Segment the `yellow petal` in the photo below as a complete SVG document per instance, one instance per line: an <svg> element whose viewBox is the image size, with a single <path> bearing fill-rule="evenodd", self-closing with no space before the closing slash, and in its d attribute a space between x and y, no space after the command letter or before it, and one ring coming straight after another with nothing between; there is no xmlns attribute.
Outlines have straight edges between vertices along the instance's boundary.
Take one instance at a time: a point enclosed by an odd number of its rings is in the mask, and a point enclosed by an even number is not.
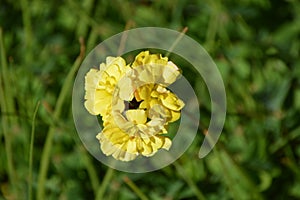
<svg viewBox="0 0 300 200"><path fill-rule="evenodd" d="M97 115L101 114L102 115L106 112L107 108L109 105L109 101L105 101L108 99L99 100L96 102L93 100L89 99L84 102L84 105L88 112L93 115Z"/></svg>
<svg viewBox="0 0 300 200"><path fill-rule="evenodd" d="M112 144L109 140L105 140L103 141L102 141L100 146L103 153L108 156L111 155L116 159L118 160L125 161L130 161L136 158L138 154L139 153L131 153L125 150L124 148L124 144L120 145L121 144Z"/></svg>
<svg viewBox="0 0 300 200"><path fill-rule="evenodd" d="M153 91L154 84L145 84L147 85L143 85L135 90L135 97L137 101L139 101L149 99L152 89Z"/></svg>
<svg viewBox="0 0 300 200"><path fill-rule="evenodd" d="M172 110L177 111L181 110L183 108L184 104L185 103L174 94L172 93L168 93L168 95L164 98L161 99L162 103L163 103L163 105Z"/></svg>
<svg viewBox="0 0 300 200"><path fill-rule="evenodd" d="M140 66L144 64L144 59L149 55L149 51L144 51L140 53L135 57L135 60L132 65L133 68L136 67Z"/></svg>
<svg viewBox="0 0 300 200"><path fill-rule="evenodd" d="M144 101L140 103L139 108L142 109L148 109L149 107L149 103L146 101Z"/></svg>
<svg viewBox="0 0 300 200"><path fill-rule="evenodd" d="M85 99L95 100L100 99L106 98L110 98L111 94L106 91L107 90L98 89L95 89L91 90L86 90L85 97Z"/></svg>
<svg viewBox="0 0 300 200"><path fill-rule="evenodd" d="M120 69L119 71L119 66L114 64L106 68L105 72L110 76L114 77L115 79L119 79L119 78L121 74Z"/></svg>
<svg viewBox="0 0 300 200"><path fill-rule="evenodd" d="M146 144L150 144L151 140L150 141L150 137L152 137L152 135L150 135L146 132L150 129L146 126L148 128L146 129L142 132L141 130L140 135L140 136L144 143Z"/></svg>
<svg viewBox="0 0 300 200"><path fill-rule="evenodd" d="M179 119L181 114L180 111L172 111L171 109L171 120L170 118L169 122L173 122L178 120Z"/></svg>
<svg viewBox="0 0 300 200"><path fill-rule="evenodd" d="M131 79L128 77L123 77L119 82L118 84L120 92L119 90L119 97L123 100L129 101L132 100L134 94L134 90L135 90Z"/></svg>
<svg viewBox="0 0 300 200"><path fill-rule="evenodd" d="M110 137L110 141L113 143L111 144L124 144L127 140L128 142L129 138L128 134L127 134L123 132L119 129L120 130L116 131L113 133L111 139Z"/></svg>
<svg viewBox="0 0 300 200"><path fill-rule="evenodd" d="M120 160L124 160L124 152L121 147L123 146L118 146L120 147L117 147L115 151L112 155L115 159Z"/></svg>
<svg viewBox="0 0 300 200"><path fill-rule="evenodd" d="M169 91L164 87L160 85L158 85L156 89L157 92L162 93L168 93Z"/></svg>
<svg viewBox="0 0 300 200"><path fill-rule="evenodd" d="M136 73L138 74L138 79L143 82L146 83L155 83L155 79L154 81L153 76L151 72L152 71L144 70L140 70Z"/></svg>
<svg viewBox="0 0 300 200"><path fill-rule="evenodd" d="M123 112L125 108L125 104L123 100L118 97L111 97L114 99L111 99L112 103L111 101L112 107L112 111L119 111L117 112L121 113Z"/></svg>
<svg viewBox="0 0 300 200"><path fill-rule="evenodd" d="M151 92L151 97L156 98L160 97L159 96L159 93L158 92L154 90L154 91Z"/></svg>
<svg viewBox="0 0 300 200"><path fill-rule="evenodd" d="M108 138L103 135L103 133L100 133L96 136L99 141L101 145L101 149L104 154L106 155L110 155L114 153L118 148L117 146L112 144Z"/></svg>
<svg viewBox="0 0 300 200"><path fill-rule="evenodd" d="M152 154L153 151L151 145L149 144L143 143L143 149L142 153L141 151L142 155L146 156Z"/></svg>
<svg viewBox="0 0 300 200"><path fill-rule="evenodd" d="M152 139L152 143L151 144L153 151L157 151L158 149L162 147L163 143L161 138L156 136L153 136Z"/></svg>
<svg viewBox="0 0 300 200"><path fill-rule="evenodd" d="M142 142L141 138L137 137L136 139L136 143L137 151L140 152L143 150Z"/></svg>
<svg viewBox="0 0 300 200"><path fill-rule="evenodd" d="M128 120L136 124L142 124L146 123L147 119L146 112L143 110L136 109L134 110L127 110L126 112L126 116Z"/></svg>
<svg viewBox="0 0 300 200"><path fill-rule="evenodd" d="M106 142L102 142L101 145L101 149L104 154L108 156L114 153L118 148L115 146L110 143L112 142L107 141Z"/></svg>
<svg viewBox="0 0 300 200"><path fill-rule="evenodd" d="M110 125L105 127L104 128L101 133L97 135L97 138L100 140L110 140L113 135L114 135L116 131L118 131L120 130L116 127Z"/></svg>
<svg viewBox="0 0 300 200"><path fill-rule="evenodd" d="M127 152L131 153L132 154L137 154L138 153L137 150L137 146L134 138L132 138L128 140L127 147Z"/></svg>
<svg viewBox="0 0 300 200"><path fill-rule="evenodd" d="M124 155L123 155L121 160L124 161L129 161L134 160L137 156L139 154L133 154L128 152L124 152Z"/></svg>
<svg viewBox="0 0 300 200"><path fill-rule="evenodd" d="M85 77L85 86L90 86L94 88L96 88L96 86L97 86L100 79L100 74L99 70L93 68L89 70L89 73L88 71Z"/></svg>
<svg viewBox="0 0 300 200"><path fill-rule="evenodd" d="M164 67L163 69L164 69L162 74L163 78L165 84L169 85L176 81L177 77L180 75L180 71L179 73L178 68L173 62L169 61L167 66Z"/></svg>
<svg viewBox="0 0 300 200"><path fill-rule="evenodd" d="M172 142L169 138L165 137L164 139L164 143L162 147L164 149L169 150L170 146L171 148Z"/></svg>
<svg viewBox="0 0 300 200"><path fill-rule="evenodd" d="M159 103L158 99L154 98L153 97L150 101L150 107L154 107L156 105L160 105L160 101Z"/></svg>
<svg viewBox="0 0 300 200"><path fill-rule="evenodd" d="M110 56L106 58L106 65L108 66L115 65L121 68L121 69L125 67L126 65L126 61L121 57L112 57Z"/></svg>

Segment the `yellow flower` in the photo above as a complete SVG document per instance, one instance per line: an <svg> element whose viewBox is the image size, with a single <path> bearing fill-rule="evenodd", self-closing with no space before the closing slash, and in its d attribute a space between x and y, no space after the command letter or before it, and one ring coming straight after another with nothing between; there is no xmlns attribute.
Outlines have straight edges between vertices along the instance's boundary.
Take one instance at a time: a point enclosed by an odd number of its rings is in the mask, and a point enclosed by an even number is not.
<svg viewBox="0 0 300 200"><path fill-rule="evenodd" d="M142 155L148 157L154 155L158 150L162 148L168 150L171 145L171 140L167 137L163 136L163 124L159 124L159 120L155 122L156 119L152 119L149 123L147 120L146 111L138 109L134 109L132 110L127 110L125 113L126 117L118 113L115 120L110 120L105 126L102 132L97 135L97 138L100 142L101 149L104 154L108 156L112 155L115 159L123 161L129 161L135 159L138 155ZM159 127L159 133L156 133L155 127ZM113 115L109 118L113 119Z"/></svg>
<svg viewBox="0 0 300 200"><path fill-rule="evenodd" d="M132 65L126 65L125 60L120 57L108 57L105 63L100 64L100 70L92 69L88 72L85 78L85 107L93 115L101 115L103 122L103 129L97 136L102 152L108 156L112 155L115 159L123 161L129 161L134 159L139 155L148 157L154 155L158 150L163 149L169 150L173 142L166 136L168 123L176 121L180 118L180 112L185 103L169 90L166 87L176 81L180 74L179 68L166 57L163 57L159 54L151 54L147 50L137 55Z"/></svg>
<svg viewBox="0 0 300 200"><path fill-rule="evenodd" d="M133 63L132 64L132 68L136 71L136 75L138 80L144 83L159 83L165 85L163 86L167 86L171 84L176 81L176 80L180 74L179 68L172 62L170 60L169 62L167 57L162 57L162 55L160 54L150 54L149 51L144 51L137 55Z"/></svg>
<svg viewBox="0 0 300 200"><path fill-rule="evenodd" d="M120 84L124 87L128 85L132 85L135 90L134 94L135 98L138 102L141 102L139 108L148 110L155 105L161 105L165 108L164 113L166 113L168 118L167 122L174 122L180 118L180 111L184 106L184 102L177 97L176 95L169 91L166 87L176 81L176 80L180 74L179 69L175 64L170 61L169 62L167 57L162 57L161 54L150 54L149 51L144 51L137 55L132 65L133 69L132 76L133 74L133 78L129 77ZM126 91L125 87L122 91ZM122 96L127 96L123 94Z"/></svg>
<svg viewBox="0 0 300 200"><path fill-rule="evenodd" d="M85 105L86 109L93 115L99 115L103 116L108 111L111 106L113 92L118 81L126 72L130 70L130 66L126 66L125 60L120 57L107 57L106 64L104 63L100 64L100 70L95 69L91 69L87 74L85 78L85 100L86 98Z"/></svg>
<svg viewBox="0 0 300 200"><path fill-rule="evenodd" d="M179 119L180 117L180 111L184 106L184 102L180 99L174 94L167 89L163 87L160 85L149 84L141 87L136 90L135 94L135 98L137 101L141 101L139 108L148 110L155 105L162 105L167 116L167 122L173 122Z"/></svg>

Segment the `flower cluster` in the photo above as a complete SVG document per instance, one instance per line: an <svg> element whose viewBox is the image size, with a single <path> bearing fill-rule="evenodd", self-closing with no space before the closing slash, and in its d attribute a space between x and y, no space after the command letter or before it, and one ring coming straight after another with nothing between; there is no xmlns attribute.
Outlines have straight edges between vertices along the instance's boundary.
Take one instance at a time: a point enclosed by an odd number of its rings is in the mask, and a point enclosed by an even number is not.
<svg viewBox="0 0 300 200"><path fill-rule="evenodd" d="M172 142L167 136L167 125L179 119L181 110L184 106L184 102L168 89L167 86L175 82L180 74L179 68L167 58L159 54L150 54L149 51L144 51L137 55L134 61L131 65L127 65L124 59L120 57L107 57L106 63L101 63L99 69L90 69L85 78L85 106L89 113L93 115L101 115L103 122L103 130L96 136L99 141L102 152L107 156L112 155L115 159L123 161L129 161L134 159L139 155L148 157L153 155L160 149L170 149Z"/></svg>

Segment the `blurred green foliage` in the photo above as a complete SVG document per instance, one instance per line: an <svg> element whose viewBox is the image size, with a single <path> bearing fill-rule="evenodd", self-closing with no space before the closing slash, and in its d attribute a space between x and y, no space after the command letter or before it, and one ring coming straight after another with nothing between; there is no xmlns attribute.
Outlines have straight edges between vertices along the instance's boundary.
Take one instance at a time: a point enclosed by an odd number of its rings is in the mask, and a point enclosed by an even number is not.
<svg viewBox="0 0 300 200"><path fill-rule="evenodd" d="M75 0L58 1L28 0L0 0L0 23L1 29L0 46L1 56L0 97L1 113L0 136L1 140L0 153L0 199L26 199L30 198L61 199L168 199L300 199L300 194L300 56L300 2L296 0L273 1L269 0L213 1L205 0L168 0L164 1L136 0L127 1L115 0L108 1L92 0L81 1ZM210 115L210 100L201 77L197 78L186 67L184 72L193 85L198 94L201 105L201 129L198 136L185 154L173 164L159 171L142 174L129 174L109 169L89 155L81 143L74 127L71 110L71 86L75 72L83 58L83 46L87 54L95 46L109 37L126 29L144 26L156 26L169 28L180 31L187 26L188 30L187 35L195 39L206 48L216 63L222 75L226 87L228 108L224 130L219 141L213 151L203 159L198 159L197 154L203 138L202 133L209 123ZM28 167L32 132L34 134L32 169ZM37 101L41 102L35 120L33 116ZM35 131L31 132L33 120L35 124Z"/></svg>

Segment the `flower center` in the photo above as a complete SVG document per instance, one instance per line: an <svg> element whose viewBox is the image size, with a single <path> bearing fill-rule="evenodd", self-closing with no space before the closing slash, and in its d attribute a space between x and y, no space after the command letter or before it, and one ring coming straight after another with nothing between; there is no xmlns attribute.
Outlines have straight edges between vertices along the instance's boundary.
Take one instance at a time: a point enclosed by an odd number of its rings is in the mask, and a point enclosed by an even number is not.
<svg viewBox="0 0 300 200"><path fill-rule="evenodd" d="M139 106L141 102L142 101L138 102L134 97L132 100L128 102L129 104L129 109L135 109L139 108Z"/></svg>

